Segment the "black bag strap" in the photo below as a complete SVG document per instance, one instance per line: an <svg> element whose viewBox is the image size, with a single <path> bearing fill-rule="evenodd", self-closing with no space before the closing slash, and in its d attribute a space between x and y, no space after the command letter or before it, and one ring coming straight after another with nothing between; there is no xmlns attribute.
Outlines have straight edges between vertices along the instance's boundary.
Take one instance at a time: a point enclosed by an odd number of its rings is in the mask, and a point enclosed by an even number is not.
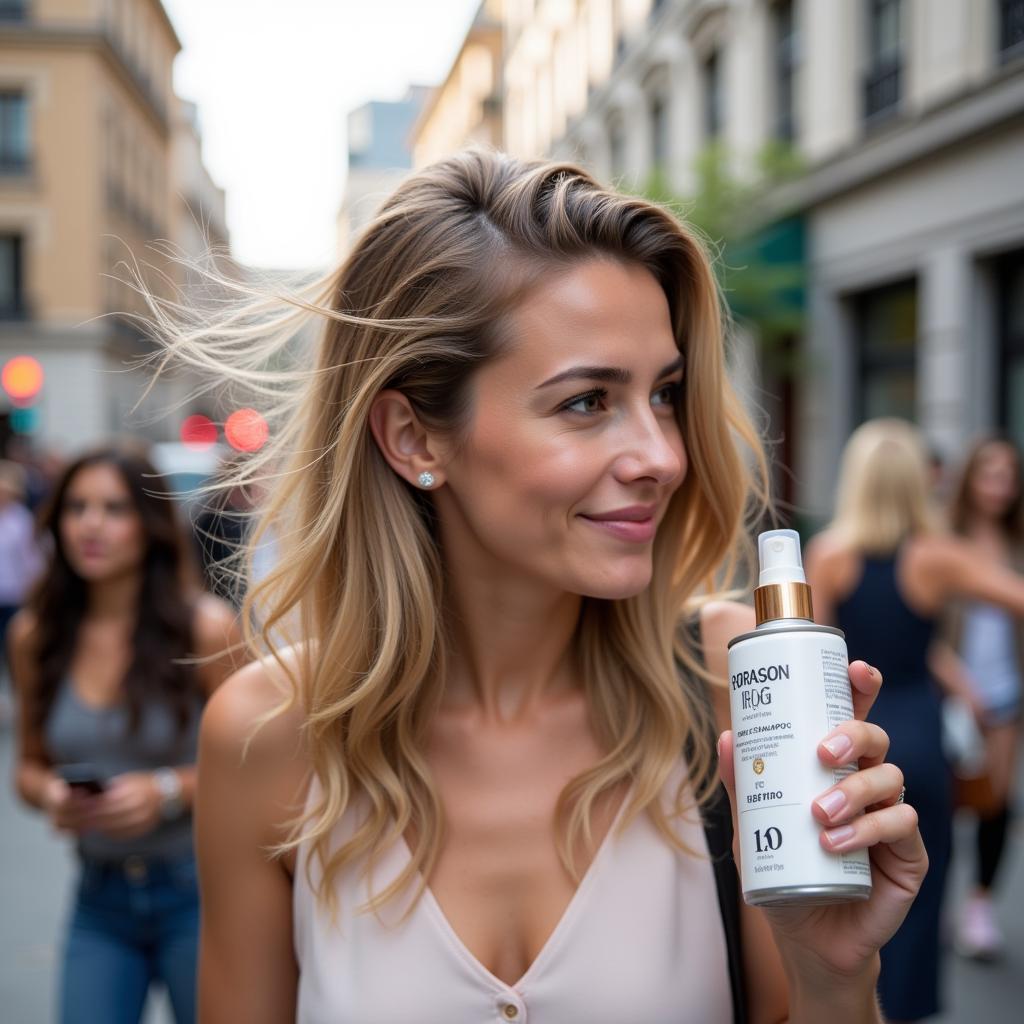
<svg viewBox="0 0 1024 1024"><path fill-rule="evenodd" d="M746 1024L748 1017L740 929L740 883L732 849L733 837L732 815L728 793L720 781L713 794L701 810L704 830L714 876L727 953L729 978L733 1005L733 1024ZM685 681L708 710L709 737L713 750L717 740L711 703L704 679L684 677ZM686 623L685 628L690 649L699 662L705 664L699 614ZM685 755L689 764L693 753L688 745Z"/></svg>

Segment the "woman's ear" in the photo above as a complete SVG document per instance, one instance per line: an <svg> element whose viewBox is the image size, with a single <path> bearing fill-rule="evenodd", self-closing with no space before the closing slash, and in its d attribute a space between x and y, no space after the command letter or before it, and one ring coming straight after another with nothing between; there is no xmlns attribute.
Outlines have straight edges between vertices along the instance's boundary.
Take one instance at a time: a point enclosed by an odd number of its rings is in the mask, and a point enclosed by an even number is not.
<svg viewBox="0 0 1024 1024"><path fill-rule="evenodd" d="M428 489L435 488L445 482L436 442L420 421L408 398L396 389L385 389L377 395L371 408L369 421L372 434L383 456L395 472L414 486Z"/></svg>

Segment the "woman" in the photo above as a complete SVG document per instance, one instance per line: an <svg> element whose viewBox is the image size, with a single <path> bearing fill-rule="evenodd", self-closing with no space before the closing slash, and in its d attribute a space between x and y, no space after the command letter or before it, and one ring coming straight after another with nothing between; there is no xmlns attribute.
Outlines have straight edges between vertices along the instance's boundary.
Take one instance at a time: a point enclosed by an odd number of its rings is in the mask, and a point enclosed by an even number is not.
<svg viewBox="0 0 1024 1024"><path fill-rule="evenodd" d="M1019 742L1024 644L1020 624L999 607L974 603L955 607L949 624L950 640L964 663L970 688L969 698L984 737L994 809L977 823L976 888L963 907L957 934L957 946L967 956L992 959L1002 953L1003 941L992 904L992 889L1003 857L1011 814ZM987 438L977 443L970 452L953 495L951 522L954 531L973 542L986 559L1020 570L1024 567L1024 497L1021 456L1016 446L1005 438Z"/></svg>
<svg viewBox="0 0 1024 1024"><path fill-rule="evenodd" d="M934 519L929 496L929 471L924 443L914 427L898 419L881 419L865 423L852 434L842 458L834 521L808 546L806 566L818 620L841 627L852 650L865 654L885 675L887 681L868 718L889 734L893 759L903 771L919 817L931 868L902 928L882 950L879 990L883 1009L893 1021L918 1020L937 1013L941 910L951 842L951 796L949 771L942 752L940 694L933 681L932 649L937 619L949 601L960 596L976 597L1024 616L1024 579L976 555L967 544L940 531Z"/></svg>
<svg viewBox="0 0 1024 1024"><path fill-rule="evenodd" d="M33 517L25 505L25 470L13 461L0 460L0 635L4 635L8 625L22 603L29 588L40 573L43 559L34 534ZM0 688L0 727L7 724L10 705L4 692ZM9 674L5 652L0 652L0 687L4 677Z"/></svg>
<svg viewBox="0 0 1024 1024"><path fill-rule="evenodd" d="M665 210L603 189L580 169L469 151L411 176L388 201L341 269L292 306L327 323L312 367L270 375L295 330L297 313L244 305L216 323L162 323L171 355L272 389L298 382L268 453L276 478L260 528L274 530L278 565L246 599L266 645L279 632L290 639L225 683L203 716L197 830L204 905L199 1005L205 1021L267 1022L714 1021L754 1021L874 1021L877 950L899 923L926 867L913 809L900 803L900 770L884 763L886 736L862 720L881 679L861 662L850 670L859 714L825 741L846 740L845 762L865 758L865 768L839 784L847 808L830 818L816 808L829 850L873 846L876 885L870 902L829 908L739 912L735 878L707 857L717 835L695 811L717 807L714 734L727 724L726 639L753 626L750 610L725 602L707 603L697 625L708 669L700 669L682 606L734 561L752 481L740 445L759 446L724 376L719 296L703 249ZM731 786L731 733L721 737L723 776ZM839 762L824 744L818 754L831 767Z"/></svg>
<svg viewBox="0 0 1024 1024"><path fill-rule="evenodd" d="M60 1002L63 1024L98 1021L132 1024L140 1019L150 982L165 982L179 1024L194 1021L198 902L191 824L199 716L204 702L234 667L229 649L238 642L231 608L196 591L171 500L147 458L129 446L99 448L72 461L58 481L41 521L52 542L52 559L25 606L12 620L7 639L20 699L17 787L23 800L47 814L56 829L75 837L81 871L64 952Z"/></svg>

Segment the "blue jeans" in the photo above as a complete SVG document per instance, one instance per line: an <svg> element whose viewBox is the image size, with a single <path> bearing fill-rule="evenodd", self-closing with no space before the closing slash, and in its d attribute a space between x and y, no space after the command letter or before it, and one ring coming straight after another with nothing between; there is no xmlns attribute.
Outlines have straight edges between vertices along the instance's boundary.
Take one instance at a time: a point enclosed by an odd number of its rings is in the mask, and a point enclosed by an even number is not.
<svg viewBox="0 0 1024 1024"><path fill-rule="evenodd" d="M121 864L105 864L84 859L65 949L60 998L60 1023L69 1024L138 1024L151 982L160 981L167 987L177 1024L193 1024L196 1018L196 974L199 919L199 903L195 859L191 857L167 862L129 858Z"/></svg>

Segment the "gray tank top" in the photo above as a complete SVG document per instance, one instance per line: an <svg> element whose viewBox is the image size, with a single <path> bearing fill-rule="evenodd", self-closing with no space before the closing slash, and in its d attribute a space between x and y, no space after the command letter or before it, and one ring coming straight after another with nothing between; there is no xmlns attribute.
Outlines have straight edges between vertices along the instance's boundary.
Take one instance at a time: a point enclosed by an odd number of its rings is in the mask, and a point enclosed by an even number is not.
<svg viewBox="0 0 1024 1024"><path fill-rule="evenodd" d="M179 735L175 713L164 702L156 701L144 706L136 732L130 732L127 705L96 708L85 704L77 695L69 678L65 678L58 689L43 732L46 750L54 765L85 763L93 765L103 779L134 771L146 771L195 763L202 702L197 698L184 731ZM117 840L95 833L86 833L79 838L79 849L84 857L102 860L118 860L130 855L176 860L192 852L192 816L187 813L173 821L162 822L150 833L132 840Z"/></svg>

